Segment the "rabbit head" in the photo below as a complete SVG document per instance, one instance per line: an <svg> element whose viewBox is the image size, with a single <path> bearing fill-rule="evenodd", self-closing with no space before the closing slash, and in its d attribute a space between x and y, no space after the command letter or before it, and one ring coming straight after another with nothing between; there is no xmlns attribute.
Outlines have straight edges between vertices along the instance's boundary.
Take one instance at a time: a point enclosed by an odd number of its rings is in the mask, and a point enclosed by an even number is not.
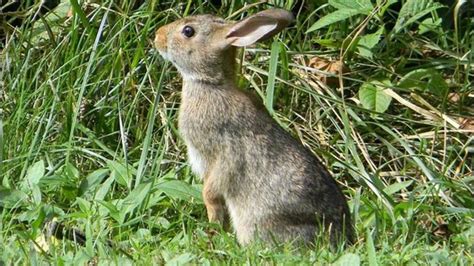
<svg viewBox="0 0 474 266"><path fill-rule="evenodd" d="M173 63L185 80L199 81L209 83L222 83L234 79L235 47L243 47L268 38L279 32L294 20L293 15L288 11L280 9L270 9L258 13L238 22L230 22L211 15L203 15L187 17L163 26L157 30L154 42L156 47L162 56Z"/></svg>

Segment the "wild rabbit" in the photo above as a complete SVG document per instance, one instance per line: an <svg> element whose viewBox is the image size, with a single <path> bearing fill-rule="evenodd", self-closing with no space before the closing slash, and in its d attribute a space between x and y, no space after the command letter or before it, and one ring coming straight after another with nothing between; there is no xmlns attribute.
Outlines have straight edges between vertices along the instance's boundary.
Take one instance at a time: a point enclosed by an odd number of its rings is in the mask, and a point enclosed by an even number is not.
<svg viewBox="0 0 474 266"><path fill-rule="evenodd" d="M294 20L290 12L279 9L268 9L238 22L229 22L211 15L202 15L183 18L158 29L154 42L160 54L177 68L183 79L182 97L179 114L179 128L187 147L188 159L193 171L204 180L203 196L210 222L224 223L227 213L230 217L239 243L245 245L257 237L267 242L301 240L306 243L313 242L316 236L322 229L329 233L332 243L345 237L348 242L352 241L353 229L347 204L344 196L333 179L322 164L301 144L275 122L260 102L236 86L235 57L236 47L243 47L268 38L279 32Z"/></svg>

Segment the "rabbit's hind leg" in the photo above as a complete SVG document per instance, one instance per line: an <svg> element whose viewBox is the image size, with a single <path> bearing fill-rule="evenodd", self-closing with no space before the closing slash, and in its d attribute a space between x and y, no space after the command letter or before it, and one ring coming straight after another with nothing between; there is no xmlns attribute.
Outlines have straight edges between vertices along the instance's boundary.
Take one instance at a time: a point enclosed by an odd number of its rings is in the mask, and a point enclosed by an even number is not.
<svg viewBox="0 0 474 266"><path fill-rule="evenodd" d="M205 185L210 183L206 182L205 181L203 191L203 198L207 211L209 222L213 222L221 224L224 224L225 220L225 203L224 198L216 193L212 189L212 185Z"/></svg>

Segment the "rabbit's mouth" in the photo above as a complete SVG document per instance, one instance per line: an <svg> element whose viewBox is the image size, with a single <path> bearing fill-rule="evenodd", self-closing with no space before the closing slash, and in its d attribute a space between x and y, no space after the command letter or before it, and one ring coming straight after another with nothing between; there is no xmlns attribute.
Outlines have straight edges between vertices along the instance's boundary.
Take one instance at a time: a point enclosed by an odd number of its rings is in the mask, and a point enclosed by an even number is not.
<svg viewBox="0 0 474 266"><path fill-rule="evenodd" d="M173 61L167 50L167 49L166 45L161 45L163 44L159 42L159 38L157 37L155 40L155 45L156 49L163 58L168 61Z"/></svg>
<svg viewBox="0 0 474 266"><path fill-rule="evenodd" d="M164 26L160 28L156 31L156 33L154 43L161 56L165 59L171 61L169 56L167 52L167 28L168 27Z"/></svg>
<svg viewBox="0 0 474 266"><path fill-rule="evenodd" d="M170 57L167 52L158 48L159 49L157 49L159 53L164 59L168 61L172 61Z"/></svg>

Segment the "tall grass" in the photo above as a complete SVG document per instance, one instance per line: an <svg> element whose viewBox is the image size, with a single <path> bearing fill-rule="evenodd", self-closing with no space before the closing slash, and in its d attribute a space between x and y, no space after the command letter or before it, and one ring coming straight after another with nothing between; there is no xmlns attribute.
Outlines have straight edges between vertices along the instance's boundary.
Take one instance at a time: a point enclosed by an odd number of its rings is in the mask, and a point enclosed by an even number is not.
<svg viewBox="0 0 474 266"><path fill-rule="evenodd" d="M299 15L296 24L271 42L246 49L239 59L241 86L257 92L275 119L321 159L331 171L348 198L358 234L357 243L345 250L333 250L318 240L312 249L286 245L265 247L257 243L249 247L238 246L232 233L208 223L200 194L201 184L192 174L185 159L185 148L176 125L181 82L176 70L162 60L152 48L153 33L158 27L185 15L211 13L236 19L269 7L266 3L250 4L243 1L168 1L103 1L87 4L73 0L64 2L44 18L12 30L1 47L0 68L0 175L0 227L1 259L7 263L57 263L61 264L95 262L116 263L134 262L180 264L190 263L289 264L303 263L370 264L472 264L474 247L474 160L473 57L471 52L474 47L472 5L461 0L451 6L434 1L358 1L362 7L341 1L268 1L275 5L291 9ZM51 220L82 231L86 238L84 245L58 237L47 237ZM351 15L344 17L346 5L350 5ZM29 15L39 6L32 6Z"/></svg>

